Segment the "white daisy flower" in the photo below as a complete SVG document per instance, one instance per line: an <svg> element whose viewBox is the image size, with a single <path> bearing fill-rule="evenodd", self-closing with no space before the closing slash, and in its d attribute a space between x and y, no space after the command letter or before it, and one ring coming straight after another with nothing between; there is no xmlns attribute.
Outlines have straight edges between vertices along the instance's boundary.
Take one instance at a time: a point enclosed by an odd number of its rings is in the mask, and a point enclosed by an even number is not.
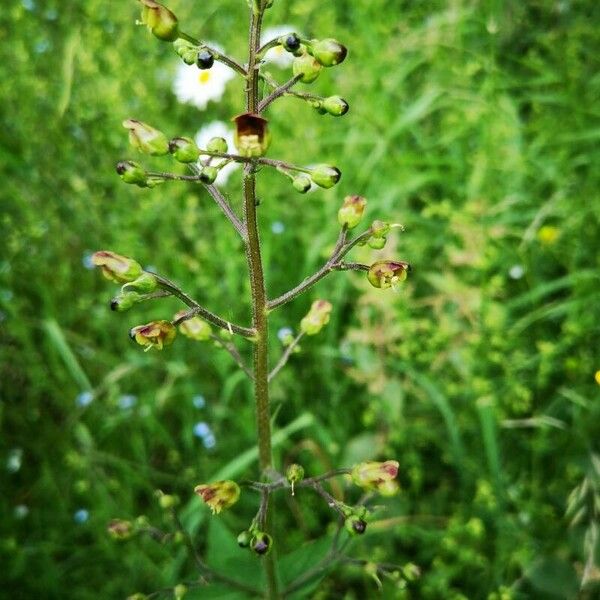
<svg viewBox="0 0 600 600"><path fill-rule="evenodd" d="M201 110L205 109L209 101L219 101L223 95L227 84L235 75L233 69L216 60L211 69L201 70L195 65L187 65L181 61L178 65L173 86L173 91L180 102L194 105ZM217 46L213 44L208 45L218 50Z"/></svg>
<svg viewBox="0 0 600 600"><path fill-rule="evenodd" d="M285 68L290 67L294 59L293 55L285 50L281 45L275 47L268 50L264 57L264 62L277 65L278 67ZM273 39L278 38L286 34L297 32L294 26L287 25L286 25L265 29L261 36L261 43L263 44L268 42Z"/></svg>
<svg viewBox="0 0 600 600"><path fill-rule="evenodd" d="M213 137L220 137L225 139L227 143L229 152L235 152L234 141L234 134L232 128L222 121L214 121L207 124L199 130L195 137L195 141L199 148L204 148ZM224 166L220 171L215 181L215 185L220 186L224 185L233 171L239 167L239 163L231 162ZM199 162L210 158L206 155L200 155ZM212 164L217 165L223 162L213 158Z"/></svg>

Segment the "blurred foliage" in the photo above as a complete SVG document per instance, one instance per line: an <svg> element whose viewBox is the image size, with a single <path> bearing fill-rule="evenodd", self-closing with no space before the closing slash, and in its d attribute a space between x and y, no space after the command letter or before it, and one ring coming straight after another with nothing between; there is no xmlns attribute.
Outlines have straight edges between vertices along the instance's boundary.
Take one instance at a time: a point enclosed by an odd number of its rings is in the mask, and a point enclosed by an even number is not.
<svg viewBox="0 0 600 600"><path fill-rule="evenodd" d="M299 197L278 174L265 172L260 181L262 235L271 297L281 293L318 267L336 238L336 210L348 192L367 196L369 218L392 218L407 226L382 252L358 248L353 256L366 262L387 256L410 260L415 270L401 293L374 291L359 274L334 274L306 296L273 313L273 359L280 351L275 334L281 326L295 327L316 296L335 304L330 325L321 336L308 340L273 386L278 464L301 461L309 475L367 458L398 458L403 493L385 501L352 556L420 567L421 576L404 588L384 579L382 592L360 566L339 567L308 594L313 598L542 599L598 597L599 409L600 257L600 74L600 4L592 0L300 1L276 0L266 25L285 23L313 37L333 35L351 48L345 65L325 73L309 90L347 97L352 109L342 120L322 117L295 99L284 99L268 111L274 138L270 155L303 164L331 161L345 176L335 189ZM193 484L218 476L254 476L254 417L250 389L227 354L182 338L165 352L145 354L128 342L127 328L154 318L168 318L180 307L171 298L115 315L107 309L112 287L84 265L92 250L107 248L152 265L210 307L239 323L249 322L248 289L242 246L209 198L199 189L171 183L151 191L125 187L114 173L115 161L131 155L120 121L133 116L173 134L193 135L205 122L228 119L241 111L242 82L230 82L222 101L201 112L178 103L170 88L178 58L136 25L137 3L94 0L11 0L0 13L0 96L2 185L0 197L0 587L13 598L122 598L136 591L150 592L194 577L194 568L181 545L155 542L149 535L118 543L105 534L110 519L146 516L157 528L170 528L153 494L157 488L181 496L184 521L209 561L249 580L256 577L256 561L238 550L233 539L254 514L257 499L247 496L234 510L213 519L192 495ZM328 532L334 517L318 499L306 494L276 505L277 545L284 580L292 578L327 548L304 544ZM245 0L193 1L169 1L188 31L218 42L241 60L246 32ZM208 423L217 444L207 449L193 431L198 422ZM201 590L202 598L236 598L217 586ZM238 208L239 171L226 188ZM169 159L150 159L158 169Z"/></svg>

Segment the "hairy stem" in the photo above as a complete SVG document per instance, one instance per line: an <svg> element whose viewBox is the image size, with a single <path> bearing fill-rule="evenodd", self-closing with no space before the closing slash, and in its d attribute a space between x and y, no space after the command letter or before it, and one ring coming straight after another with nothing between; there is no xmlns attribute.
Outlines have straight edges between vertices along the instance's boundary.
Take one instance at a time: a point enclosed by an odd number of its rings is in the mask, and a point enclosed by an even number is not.
<svg viewBox="0 0 600 600"><path fill-rule="evenodd" d="M244 194L244 211L247 235L246 253L251 284L252 300L253 326L256 331L257 339L254 345L253 363L259 461L261 476L272 469L272 455L268 376L268 330L267 301L256 210L257 206L255 170L253 164L246 164L244 170L243 188ZM256 3L257 10L251 10L250 23L246 94L246 110L251 113L257 113L259 100L259 66L257 55L260 45L260 35L265 2L260 1ZM279 596L274 554L272 552L263 558L267 583L267 599L276 600ZM265 531L271 534L272 510L265 515Z"/></svg>

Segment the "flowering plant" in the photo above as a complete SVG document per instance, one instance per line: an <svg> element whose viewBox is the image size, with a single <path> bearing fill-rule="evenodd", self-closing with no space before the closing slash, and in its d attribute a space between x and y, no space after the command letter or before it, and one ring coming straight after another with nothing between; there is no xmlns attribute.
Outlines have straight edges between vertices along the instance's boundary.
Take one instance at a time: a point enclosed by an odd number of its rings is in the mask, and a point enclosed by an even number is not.
<svg viewBox="0 0 600 600"><path fill-rule="evenodd" d="M252 298L252 321L248 326L232 323L205 307L164 276L145 270L134 260L106 250L95 253L93 260L107 278L123 286L110 305L120 312L149 299L174 296L188 307L170 320L159 320L131 328L130 337L146 350L161 350L174 342L178 331L191 341L213 341L227 350L253 383L256 410L259 474L257 480L236 482L229 480L197 484L195 491L215 515L235 505L245 490L259 494L259 510L247 529L238 535L238 544L263 557L267 598L280 598L301 589L308 580L306 573L281 590L273 548L277 546L277 534L272 527L272 496L280 490L312 490L335 511L340 525L324 567L346 559L340 539L342 531L353 536L365 533L369 517L368 502L373 494L391 495L397 492L398 461L366 462L306 478L302 466L295 464L285 469L273 463L269 384L286 364L303 337L316 335L328 324L333 307L327 300L316 299L299 325L299 334L287 333L282 354L275 366L269 366L269 314L302 294L333 271L365 271L368 281L377 288L396 288L406 277L411 265L403 261L377 261L372 265L345 261L346 255L359 244L381 249L391 229L400 225L377 221L352 238L349 231L360 225L368 200L358 195L347 196L338 212L339 236L328 261L316 272L285 293L273 298L267 294L257 219L256 178L262 168L272 168L289 179L295 192L304 193L315 186L328 190L339 183L342 172L334 165L322 164L305 167L266 157L273 133L264 114L275 101L284 96L294 97L323 115L344 116L350 107L339 95L324 97L294 90L299 83L312 84L323 72L344 62L349 50L335 39L309 39L291 31L277 32L273 38L261 43L262 23L274 0L249 0L249 52L244 64L227 55L216 45L195 38L183 31L174 12L154 0L139 0L142 6L141 20L157 39L171 44L183 62L174 87L180 99L201 109L219 94L199 97L190 92L186 82L218 80L220 86L236 74L245 80L245 111L233 117L234 131L231 142L223 135L178 135L170 139L161 131L132 117L123 120L132 148L145 155L170 157L189 171L185 172L153 172L129 158L118 163L117 172L126 183L150 189L167 181L183 181L203 187L221 209L245 245ZM199 585L212 579L256 595L264 592L210 569L200 558L193 539L178 519L176 497L158 492L160 506L169 511L202 575ZM224 194L215 186L221 173L230 165L242 165L243 216L237 214ZM368 493L354 506L349 506L326 491L325 482L340 475ZM275 55L288 57L277 64L291 69L291 78L278 84L262 66ZM135 529L123 521L112 521L108 528L113 537L129 536ZM252 366L247 365L236 340L250 345L253 357ZM368 567L375 578L389 567L369 562ZM181 584L173 589L178 597L185 592Z"/></svg>

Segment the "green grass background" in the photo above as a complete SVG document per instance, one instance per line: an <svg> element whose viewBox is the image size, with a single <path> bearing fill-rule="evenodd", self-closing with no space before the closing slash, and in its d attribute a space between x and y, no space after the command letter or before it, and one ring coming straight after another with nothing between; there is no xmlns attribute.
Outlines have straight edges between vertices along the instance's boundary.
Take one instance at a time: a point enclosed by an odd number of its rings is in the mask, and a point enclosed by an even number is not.
<svg viewBox="0 0 600 600"><path fill-rule="evenodd" d="M336 189L300 196L275 172L260 175L260 215L268 288L274 297L320 266L337 235L336 211L346 193L368 197L368 217L403 222L407 232L392 236L385 251L355 250L353 258L366 262L389 256L411 261L415 270L399 294L376 291L358 274L335 274L272 316L273 359L281 352L275 334L281 326L295 327L315 297L327 298L335 305L331 323L321 335L307 340L273 387L278 464L298 460L311 475L366 459L398 458L402 494L382 502L365 536L352 545L351 556L420 567L421 576L403 589L387 579L381 592L360 566L337 566L309 598L547 599L598 597L600 387L593 378L600 365L600 119L600 4L592 0L404 0L276 0L266 25L285 23L313 37L337 37L351 48L347 62L327 71L307 90L346 97L352 108L345 118L322 117L301 102L286 97L268 110L274 139L269 155L301 164L336 163L344 174ZM235 574L257 573L257 562L236 548L233 536L247 525L257 507L251 494L217 520L191 496L194 484L219 476L254 477L254 419L250 388L226 354L180 337L166 352L144 354L126 338L130 326L171 315L180 306L170 298L114 315L107 307L115 288L82 263L91 251L108 248L154 266L208 306L237 322L249 322L249 289L241 244L204 192L181 183L144 191L120 183L113 163L132 154L120 122L137 117L173 135L192 135L206 122L229 119L242 110L242 82L231 82L221 102L201 111L178 103L170 88L178 57L135 24L137 3L99 0L8 0L0 11L0 163L3 169L0 196L0 593L5 598L110 599L172 586L195 576L183 547L142 537L118 544L105 534L109 519L145 516L159 528L171 527L153 496L156 488L181 497L184 519L209 562ZM325 547L304 545L329 533L335 516L315 498L305 493L276 503L277 547L284 578L290 578ZM170 1L186 31L217 42L243 61L247 20L244 0ZM209 451L192 432L198 421L208 422L217 444ZM234 598L216 587L190 593L190 597ZM239 208L239 171L226 190ZM83 409L74 400L82 392L93 391L94 401ZM155 169L173 168L166 158L144 160ZM122 409L122 395L136 395L135 407ZM207 400L203 410L191 404L199 393ZM83 524L73 518L82 508L90 514ZM284 82L288 74L272 67L272 74ZM275 221L284 224L283 234L272 233ZM351 489L342 489L348 502L357 499Z"/></svg>

